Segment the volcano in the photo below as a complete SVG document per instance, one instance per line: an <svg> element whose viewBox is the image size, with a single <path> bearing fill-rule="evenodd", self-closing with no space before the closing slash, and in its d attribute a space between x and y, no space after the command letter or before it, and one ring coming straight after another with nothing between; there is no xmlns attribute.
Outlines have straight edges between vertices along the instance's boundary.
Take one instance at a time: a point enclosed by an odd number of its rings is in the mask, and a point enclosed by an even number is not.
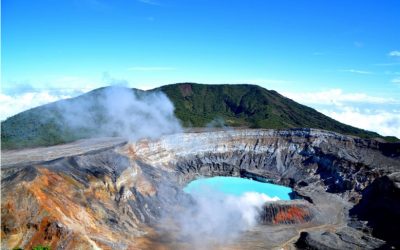
<svg viewBox="0 0 400 250"><path fill-rule="evenodd" d="M28 147L49 146L70 142L80 139L104 136L114 136L126 128L120 128L114 123L104 129L99 125L107 123L115 113L114 108L128 95L134 95L133 102L148 98L146 105L156 107L160 110L171 104L167 103L156 106L157 100L151 97L162 92L169 99L174 108L174 114L185 128L219 127L280 129L301 128L310 128L327 130L347 135L352 135L369 139L377 139L390 142L399 141L395 136L382 136L377 133L357 128L341 123L314 110L281 95L275 91L266 89L256 85L241 84L237 85L212 85L192 83L179 83L164 86L151 90L145 91L120 87L108 87L100 88L74 98L59 101L28 110L11 117L1 123L1 143L3 149L16 149ZM130 119L128 114L119 121L125 123L124 119ZM122 136L131 136L135 131L130 134L122 134ZM131 109L137 109L133 104ZM136 124L129 124L130 127Z"/></svg>

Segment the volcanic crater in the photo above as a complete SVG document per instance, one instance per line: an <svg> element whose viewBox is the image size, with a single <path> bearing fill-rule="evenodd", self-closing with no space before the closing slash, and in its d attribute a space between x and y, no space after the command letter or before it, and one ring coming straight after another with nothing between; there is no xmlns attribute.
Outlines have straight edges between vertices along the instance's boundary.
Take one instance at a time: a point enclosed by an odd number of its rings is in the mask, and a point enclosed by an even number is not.
<svg viewBox="0 0 400 250"><path fill-rule="evenodd" d="M37 245L47 245L54 249L191 249L195 246L218 249L370 249L400 247L396 234L399 229L400 145L364 139L316 129L267 130L263 129L233 129L229 130L188 132L164 136L157 140L143 140L133 143L117 138L90 139L52 147L2 152L2 249L22 248L27 249ZM214 239L200 236L202 245L185 236L176 219L178 214L184 214L187 206L196 206L196 201L182 189L185 185L197 177L234 176L287 186L293 189L292 200L267 202L259 213L257 224L222 242Z"/></svg>

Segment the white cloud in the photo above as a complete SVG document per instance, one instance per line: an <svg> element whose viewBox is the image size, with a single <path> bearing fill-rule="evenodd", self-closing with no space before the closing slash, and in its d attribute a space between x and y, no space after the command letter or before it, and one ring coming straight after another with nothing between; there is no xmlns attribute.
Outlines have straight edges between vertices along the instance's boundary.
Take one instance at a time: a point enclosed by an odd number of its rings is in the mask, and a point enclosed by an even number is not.
<svg viewBox="0 0 400 250"><path fill-rule="evenodd" d="M388 53L390 54L387 55L394 57L400 57L400 51L395 50Z"/></svg>
<svg viewBox="0 0 400 250"><path fill-rule="evenodd" d="M301 92L287 92L282 94L300 103L311 106L326 115L343 123L368 130L377 132L383 135L393 135L400 138L400 101L396 99L368 95L364 93L347 93L340 89L333 89L325 91L299 93Z"/></svg>
<svg viewBox="0 0 400 250"><path fill-rule="evenodd" d="M393 78L391 82L396 84L400 84L400 78L395 78L394 80Z"/></svg>
<svg viewBox="0 0 400 250"><path fill-rule="evenodd" d="M382 135L389 136L395 136L400 138L400 112L394 110L390 111L378 111L380 110L372 111L367 109L361 110L357 108L347 106L343 107L336 111L332 110L320 110L321 112L330 117L343 123L351 125L360 128L372 131L375 131Z"/></svg>
<svg viewBox="0 0 400 250"><path fill-rule="evenodd" d="M364 93L346 93L342 91L344 90L338 89L329 89L331 90L316 92L283 92L283 96L284 95L298 102L308 104L314 104L329 105L333 104L338 106L342 106L346 103L372 103L376 104L395 103L399 103L399 101L391 98L387 98L372 96L368 95Z"/></svg>
<svg viewBox="0 0 400 250"><path fill-rule="evenodd" d="M46 90L39 92L29 92L13 95L8 95L4 93L0 93L0 103L1 109L0 116L0 120L5 120L5 119L18 113L29 109L35 107L42 105L62 99L73 97L75 95L70 91L63 92L61 91L54 93L48 90Z"/></svg>
<svg viewBox="0 0 400 250"><path fill-rule="evenodd" d="M129 87L130 83L126 80L122 79L117 79L105 72L101 78L90 78L75 76L47 76L40 80L28 81L11 81L3 83L0 95L0 104L2 108L0 112L0 120L3 120L9 117L26 110L42 105L62 99L74 97L100 87L107 86L122 86ZM135 87L145 89L156 88L159 85L137 83Z"/></svg>
<svg viewBox="0 0 400 250"><path fill-rule="evenodd" d="M2 82L2 91L8 94L20 94L28 92L39 92L48 91L52 92L63 91L63 92L77 90L84 90L88 91L96 88L101 87L108 83L104 79L98 78L91 78L78 76L64 75L47 75L37 79L23 80L21 79Z"/></svg>
<svg viewBox="0 0 400 250"><path fill-rule="evenodd" d="M128 70L133 71L172 71L177 69L173 67L143 67L139 66L141 67L134 67L128 68Z"/></svg>
<svg viewBox="0 0 400 250"><path fill-rule="evenodd" d="M353 69L343 69L345 70L341 70L339 71L346 72L360 74L373 74L372 72L368 71L359 70Z"/></svg>
<svg viewBox="0 0 400 250"><path fill-rule="evenodd" d="M74 97L94 89L105 85L104 81L102 80L76 76L49 76L44 77L43 79L37 79L33 81L10 81L3 83L0 98L0 104L2 108L0 112L0 119L3 120L9 117L26 110L42 105L62 99Z"/></svg>
<svg viewBox="0 0 400 250"><path fill-rule="evenodd" d="M75 76L48 76L42 79L33 81L11 81L3 83L0 95L0 104L2 108L0 112L0 120L3 120L9 117L26 110L42 105L62 99L74 97L94 89L105 85L101 80Z"/></svg>

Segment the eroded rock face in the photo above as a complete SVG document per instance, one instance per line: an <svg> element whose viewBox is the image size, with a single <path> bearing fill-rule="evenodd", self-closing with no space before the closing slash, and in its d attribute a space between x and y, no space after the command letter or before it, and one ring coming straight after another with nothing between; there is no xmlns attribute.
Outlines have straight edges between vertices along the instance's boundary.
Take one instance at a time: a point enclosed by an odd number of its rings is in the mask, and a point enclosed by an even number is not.
<svg viewBox="0 0 400 250"><path fill-rule="evenodd" d="M133 162L127 157L113 149L89 154L64 158L32 166L5 168L2 173L2 237L2 249L10 249L17 247L30 248L37 245L49 245L53 250L62 246L67 249L73 249L81 247L85 249L97 248L114 249L140 248L135 239L152 231L146 225L156 221L160 206L170 207L170 205L161 203L168 202L158 198L157 181L162 180L164 191L178 189L175 185L170 188L167 174L162 171L154 171L144 164L140 166L138 162Z"/></svg>
<svg viewBox="0 0 400 250"><path fill-rule="evenodd" d="M375 179L371 185L370 185L362 191L362 200L350 210L350 215L361 221L367 221L369 226L372 230L372 234L375 236L391 242L393 245L400 246L399 231L400 233L400 173L395 173ZM360 226L359 222L354 224L356 228ZM366 228L361 225L361 230Z"/></svg>
<svg viewBox="0 0 400 250"><path fill-rule="evenodd" d="M293 186L302 182L305 183L323 181L329 192L361 191L376 178L399 170L399 154L393 154L394 150L385 144L370 140L364 140L331 132L309 129L304 129L279 131L271 130L237 130L206 133L191 133L168 136L157 142L142 141L132 146L132 150L150 164L163 165L180 173L183 182L187 182L196 175L232 175L239 176L241 171L245 170L271 180L275 182ZM392 147L399 147L398 143Z"/></svg>
<svg viewBox="0 0 400 250"><path fill-rule="evenodd" d="M384 245L384 241L368 236L363 234L358 231L351 228L343 228L345 229L340 229L335 232L327 231L301 232L299 239L296 241L295 245L298 249L317 250L342 250L365 249L376 249L380 248Z"/></svg>
<svg viewBox="0 0 400 250"><path fill-rule="evenodd" d="M272 225L281 224L299 224L309 222L315 217L317 212L311 204L305 201L298 200L296 201L291 201L287 202L285 201L269 202L264 205L261 213L259 219L262 224Z"/></svg>
<svg viewBox="0 0 400 250"><path fill-rule="evenodd" d="M139 249L156 249L160 247L175 249L189 247L183 243L170 243L162 238L157 230L159 219L169 213L178 213L183 204L192 202L189 196L182 192L182 187L196 177L222 175L249 177L261 181L268 181L293 187L295 191L294 195L305 199L287 204L279 203L265 205L264 224L257 229L259 233L238 240L238 245L248 249L253 242L268 248L283 246L291 238L295 238L300 229L316 227L335 231L339 228L348 228L348 210L361 199L362 207L368 207L368 196L364 192L372 183L400 170L399 144L386 144L371 140L365 140L324 131L306 129L278 131L272 130L248 130L239 130L177 134L164 137L157 141L143 140L133 144L124 144L119 141L100 149L96 143L92 152L90 140L85 143L85 150L75 150L76 154L60 158L63 148L51 148L43 149L57 157L51 157L36 149L34 162L28 156L33 151L3 152L2 169L2 249L17 247L29 248L37 244L50 245L53 249L70 248ZM364 234L368 235L368 230L356 230L357 237L352 238L359 245L374 246L367 242L361 243ZM371 220L369 216L359 213L361 219ZM340 237L331 236L337 241L344 240ZM283 235L281 227L287 227Z"/></svg>

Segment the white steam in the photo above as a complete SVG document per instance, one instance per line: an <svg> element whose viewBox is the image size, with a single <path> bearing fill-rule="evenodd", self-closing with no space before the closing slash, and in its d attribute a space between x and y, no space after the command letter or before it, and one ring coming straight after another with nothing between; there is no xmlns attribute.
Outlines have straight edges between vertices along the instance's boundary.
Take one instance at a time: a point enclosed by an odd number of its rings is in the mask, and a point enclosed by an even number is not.
<svg viewBox="0 0 400 250"><path fill-rule="evenodd" d="M197 249L207 249L215 245L220 245L232 242L239 236L241 232L249 230L256 225L260 213L265 202L276 201L280 199L277 197L270 197L263 193L251 192L247 192L240 196L230 195L215 191L211 190L192 193L195 203L187 207L185 211L178 216L178 222L180 229L179 233L182 239L189 242Z"/></svg>
<svg viewBox="0 0 400 250"><path fill-rule="evenodd" d="M61 111L62 119L72 131L81 131L88 133L92 136L117 136L126 138L133 141L143 138L148 138L155 139L165 134L177 133L183 131L178 120L174 115L174 107L172 103L164 93L160 92L138 92L128 88L118 87L109 87L88 98L77 98L71 102L62 102L58 106Z"/></svg>

